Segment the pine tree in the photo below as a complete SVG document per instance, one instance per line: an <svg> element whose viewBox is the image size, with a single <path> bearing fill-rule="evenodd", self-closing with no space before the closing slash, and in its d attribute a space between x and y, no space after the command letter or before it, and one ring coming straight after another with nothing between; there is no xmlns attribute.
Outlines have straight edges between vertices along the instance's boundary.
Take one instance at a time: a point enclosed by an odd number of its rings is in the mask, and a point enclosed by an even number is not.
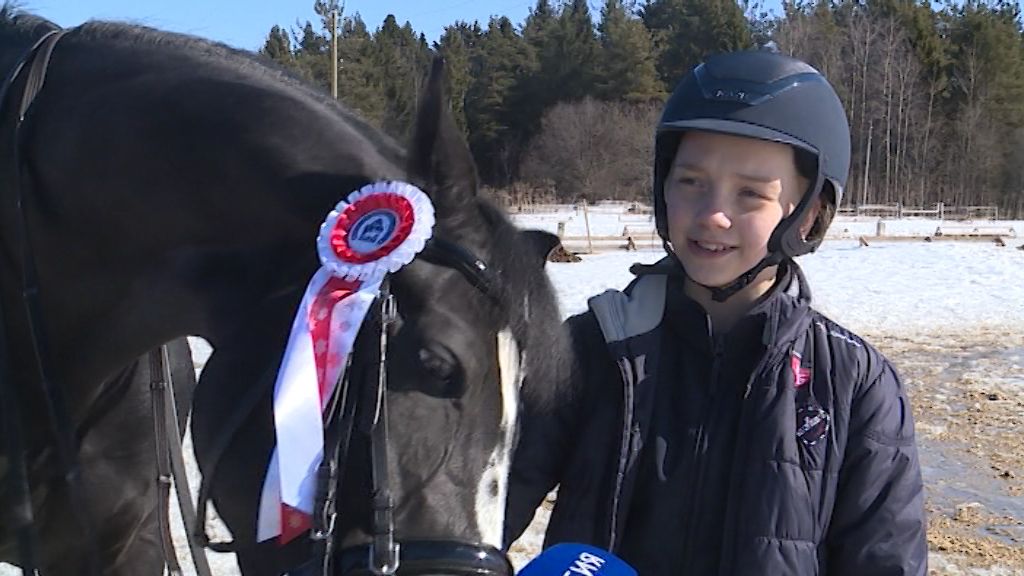
<svg viewBox="0 0 1024 576"><path fill-rule="evenodd" d="M601 48L596 94L604 100L623 100L631 102L646 102L664 97L654 64L653 43L650 34L640 20L632 17L623 0L605 0L598 29Z"/></svg>
<svg viewBox="0 0 1024 576"><path fill-rule="evenodd" d="M472 26L464 22L458 22L447 27L435 47L436 52L445 59L447 82L447 91L451 104L452 113L456 124L463 133L467 133L467 123L465 109L466 98L472 81L470 66L471 51L475 49L482 32L476 24Z"/></svg>
<svg viewBox="0 0 1024 576"><path fill-rule="evenodd" d="M520 122L523 136L527 140L533 137L540 128L541 119L545 111L559 102L578 100L594 94L598 75L600 49L586 0L573 0L562 6L559 12L554 12L546 1L541 0L525 23L523 36L531 54L528 73L511 94L507 105Z"/></svg>
<svg viewBox="0 0 1024 576"><path fill-rule="evenodd" d="M430 61L430 51L423 36L417 37L409 22L400 27L393 15L388 15L381 26L373 35L374 50L372 61L376 69L381 72L378 84L385 103L385 109L381 124L384 131L401 141L406 140L414 121L420 89Z"/></svg>
<svg viewBox="0 0 1024 576"><path fill-rule="evenodd" d="M557 19L557 14L548 0L538 0L536 5L527 17L524 23L522 37L536 50L540 50L543 45L543 40L545 36L554 26Z"/></svg>
<svg viewBox="0 0 1024 576"><path fill-rule="evenodd" d="M519 162L527 119L520 115L520 110L512 104L522 83L533 70L532 50L506 17L495 17L489 22L487 31L481 36L471 61L472 81L467 92L465 108L471 149L478 162L478 167L484 181L492 184L503 185L513 180Z"/></svg>
<svg viewBox="0 0 1024 576"><path fill-rule="evenodd" d="M554 32L555 59L541 59L542 73L549 77L554 83L549 86L558 92L557 101L570 101L582 99L594 91L597 75L596 63L598 59L599 47L587 0L573 0L563 8Z"/></svg>
<svg viewBox="0 0 1024 576"><path fill-rule="evenodd" d="M670 91L685 74L710 54L753 47L750 27L741 7L735 0L647 0L640 13L645 24L654 35L659 75L666 89Z"/></svg>
<svg viewBox="0 0 1024 576"><path fill-rule="evenodd" d="M558 58L558 49L556 43L556 35L559 24L559 13L548 0L538 0L536 6L532 9L523 26L522 35L528 50L525 58L522 77L510 94L506 105L520 117L522 131L528 135L534 134L540 127L541 117L545 109L557 102L558 94L552 88L557 85L557 80L551 70L551 63L556 62Z"/></svg>
<svg viewBox="0 0 1024 576"><path fill-rule="evenodd" d="M338 51L339 99L365 119L375 125L381 125L387 104L380 96L380 73L374 64L374 55L376 48L364 22L358 13L352 17L346 17L341 21L338 33Z"/></svg>
<svg viewBox="0 0 1024 576"><path fill-rule="evenodd" d="M307 20L300 33L292 32L297 46L295 53L296 64L301 73L320 88L327 89L330 81L330 72L329 51L330 41L325 35L317 32Z"/></svg>
<svg viewBox="0 0 1024 576"><path fill-rule="evenodd" d="M294 65L294 59L291 48L291 43L288 34L278 26L273 26L263 47L260 52L276 62L286 66Z"/></svg>

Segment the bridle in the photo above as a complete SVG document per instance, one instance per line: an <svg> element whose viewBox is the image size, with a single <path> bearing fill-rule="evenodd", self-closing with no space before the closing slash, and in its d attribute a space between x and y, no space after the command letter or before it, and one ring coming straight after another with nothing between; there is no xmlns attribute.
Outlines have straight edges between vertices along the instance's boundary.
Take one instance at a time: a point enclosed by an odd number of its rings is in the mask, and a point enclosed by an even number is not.
<svg viewBox="0 0 1024 576"><path fill-rule="evenodd" d="M325 434L325 457L318 472L318 484L312 538L317 544L323 575L332 574L334 526L336 516L334 491L338 484L337 471L344 468L353 428L356 424L357 404L361 398L372 402L372 416L368 423L371 446L372 492L370 543L340 550L339 568L342 575L395 575L401 564L404 574L507 576L514 572L505 554L491 545L444 540L420 540L397 542L393 514L394 504L388 474L389 429L388 425L386 356L389 327L397 317L394 297L390 291L389 282L384 280L378 301L379 341L376 384L370 395L354 393L349 378L345 378L328 416ZM492 302L500 303L497 278L486 262L458 244L435 237L428 241L419 257L428 262L455 270Z"/></svg>

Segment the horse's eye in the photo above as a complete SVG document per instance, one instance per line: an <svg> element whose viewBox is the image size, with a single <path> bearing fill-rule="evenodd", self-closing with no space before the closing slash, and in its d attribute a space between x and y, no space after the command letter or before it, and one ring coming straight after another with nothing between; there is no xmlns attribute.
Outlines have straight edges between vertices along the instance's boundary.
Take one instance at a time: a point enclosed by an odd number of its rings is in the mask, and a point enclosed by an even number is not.
<svg viewBox="0 0 1024 576"><path fill-rule="evenodd" d="M419 359L423 367L430 375L438 380L445 382L452 382L458 374L458 365L457 360L452 352L442 347L430 347L419 349Z"/></svg>

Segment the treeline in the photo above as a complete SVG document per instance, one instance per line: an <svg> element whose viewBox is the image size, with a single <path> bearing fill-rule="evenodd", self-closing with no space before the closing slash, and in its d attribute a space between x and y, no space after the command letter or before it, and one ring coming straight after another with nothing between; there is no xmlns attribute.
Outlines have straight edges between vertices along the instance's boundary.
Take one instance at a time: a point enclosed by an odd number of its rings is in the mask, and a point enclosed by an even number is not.
<svg viewBox="0 0 1024 576"><path fill-rule="evenodd" d="M934 6L928 1L889 0L785 2L783 15L769 15L748 0L604 0L598 14L592 14L587 0L538 1L522 24L498 16L485 23L454 22L434 44L391 15L372 31L358 14L340 16L338 35L339 99L396 138L404 140L412 123L419 87L434 54L446 57L453 113L468 138L484 183L514 195L541 196L562 201L579 199L645 199L649 196L654 125L661 103L684 73L708 54L775 43L779 50L811 62L831 80L846 105L852 129L853 166L845 202L853 205L898 202L909 204L999 205L1002 215L1024 215L1024 33L1018 4L1003 0ZM330 13L340 9L336 0L317 0L315 8L322 20L291 30L273 27L261 52L324 87L330 86Z"/></svg>

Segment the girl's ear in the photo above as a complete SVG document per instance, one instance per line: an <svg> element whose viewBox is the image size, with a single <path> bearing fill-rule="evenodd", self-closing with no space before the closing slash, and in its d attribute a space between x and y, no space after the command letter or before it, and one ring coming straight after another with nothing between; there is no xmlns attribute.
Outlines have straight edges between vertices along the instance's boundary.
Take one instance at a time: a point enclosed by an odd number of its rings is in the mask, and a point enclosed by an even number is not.
<svg viewBox="0 0 1024 576"><path fill-rule="evenodd" d="M813 228L816 220L822 209L823 201L820 195L809 208L800 227L800 232L801 238L805 240Z"/></svg>

